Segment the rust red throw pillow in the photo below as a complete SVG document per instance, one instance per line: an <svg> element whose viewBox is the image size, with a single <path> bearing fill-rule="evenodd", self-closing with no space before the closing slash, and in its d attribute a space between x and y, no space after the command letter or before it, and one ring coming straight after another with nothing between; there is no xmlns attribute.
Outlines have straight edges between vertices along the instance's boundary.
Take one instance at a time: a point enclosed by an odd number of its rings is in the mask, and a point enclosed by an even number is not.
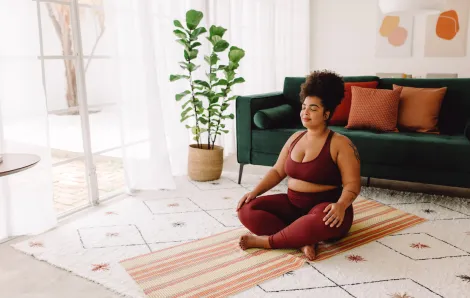
<svg viewBox="0 0 470 298"><path fill-rule="evenodd" d="M398 110L400 99L401 87L394 90L384 89L377 89L363 88L354 86L351 88L352 94L351 108L348 121L347 129L367 129L382 132L398 132L397 126Z"/></svg>
<svg viewBox="0 0 470 298"><path fill-rule="evenodd" d="M377 89L378 81L371 81L369 82L347 82L344 84L345 88L344 97L340 105L336 108L334 113L329 123L331 125L335 125L342 126L347 125L351 106L351 97L352 99L351 88L352 86L356 86L366 88L370 88Z"/></svg>

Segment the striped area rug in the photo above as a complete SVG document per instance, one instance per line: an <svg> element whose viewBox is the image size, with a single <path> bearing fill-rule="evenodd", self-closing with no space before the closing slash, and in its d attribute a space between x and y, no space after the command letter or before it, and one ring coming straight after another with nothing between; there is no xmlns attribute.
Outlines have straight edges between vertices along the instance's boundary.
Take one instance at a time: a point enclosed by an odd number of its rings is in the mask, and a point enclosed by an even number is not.
<svg viewBox="0 0 470 298"><path fill-rule="evenodd" d="M282 275L287 272L300 268L307 260L298 249L276 249L272 250L256 249L241 250L238 245L239 236L249 232L246 228L242 227L236 229L191 242L121 261L121 264L142 289L148 297L225 297L252 287L262 282ZM355 219L348 235L342 239L333 243L319 243L317 250L317 257L315 261L320 261L420 223L426 221L426 219L404 212L377 202L358 197L354 203Z"/></svg>
<svg viewBox="0 0 470 298"><path fill-rule="evenodd" d="M252 287L262 282L282 275L287 272L300 268L306 260L291 255L298 250L279 250L249 249L245 251L241 250L238 245L239 237L249 231L244 228L239 228L188 243L165 249L141 256L122 261L122 265L143 290L148 297L225 297Z"/></svg>

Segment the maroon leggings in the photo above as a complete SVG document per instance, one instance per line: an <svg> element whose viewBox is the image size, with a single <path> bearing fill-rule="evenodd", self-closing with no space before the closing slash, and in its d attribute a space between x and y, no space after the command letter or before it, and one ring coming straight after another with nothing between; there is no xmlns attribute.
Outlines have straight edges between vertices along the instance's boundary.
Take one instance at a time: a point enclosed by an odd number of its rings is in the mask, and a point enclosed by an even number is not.
<svg viewBox="0 0 470 298"><path fill-rule="evenodd" d="M271 248L300 248L306 245L310 245L315 244L321 241L334 241L346 236L353 222L353 209L352 205L346 209L344 220L340 227L334 227L326 226L323 219L328 213L322 211L331 203L337 202L342 192L341 188L331 190L317 193L307 193L297 192L289 189L287 194L281 194L261 196L256 198L248 203L243 205L238 212L238 216L242 224L249 230L256 235L269 235L269 241Z"/></svg>

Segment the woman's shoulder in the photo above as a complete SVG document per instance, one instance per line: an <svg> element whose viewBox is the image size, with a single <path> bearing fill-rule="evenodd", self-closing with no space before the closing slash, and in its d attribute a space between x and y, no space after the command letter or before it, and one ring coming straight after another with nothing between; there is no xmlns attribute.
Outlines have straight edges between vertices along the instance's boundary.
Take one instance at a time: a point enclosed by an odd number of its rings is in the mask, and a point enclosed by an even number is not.
<svg viewBox="0 0 470 298"><path fill-rule="evenodd" d="M299 130L301 131L297 131L292 134L286 142L285 146L291 146L292 143L304 133L307 131L304 130Z"/></svg>
<svg viewBox="0 0 470 298"><path fill-rule="evenodd" d="M331 145L335 147L339 150L342 148L353 146L353 142L346 136L337 132L333 132L332 140L331 141Z"/></svg>

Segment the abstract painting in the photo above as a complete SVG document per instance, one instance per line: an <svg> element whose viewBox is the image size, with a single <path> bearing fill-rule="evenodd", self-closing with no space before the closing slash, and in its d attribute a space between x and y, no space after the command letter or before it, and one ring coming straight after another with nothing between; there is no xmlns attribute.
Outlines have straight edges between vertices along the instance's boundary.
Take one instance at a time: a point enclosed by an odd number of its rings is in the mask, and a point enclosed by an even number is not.
<svg viewBox="0 0 470 298"><path fill-rule="evenodd" d="M389 15L383 15L379 8L378 19L376 51L376 57L408 57L412 55L413 23L413 16Z"/></svg>
<svg viewBox="0 0 470 298"><path fill-rule="evenodd" d="M427 57L461 57L466 55L466 50L470 1L466 0L448 0L446 4L446 8L442 13L428 16L426 24L425 55Z"/></svg>

